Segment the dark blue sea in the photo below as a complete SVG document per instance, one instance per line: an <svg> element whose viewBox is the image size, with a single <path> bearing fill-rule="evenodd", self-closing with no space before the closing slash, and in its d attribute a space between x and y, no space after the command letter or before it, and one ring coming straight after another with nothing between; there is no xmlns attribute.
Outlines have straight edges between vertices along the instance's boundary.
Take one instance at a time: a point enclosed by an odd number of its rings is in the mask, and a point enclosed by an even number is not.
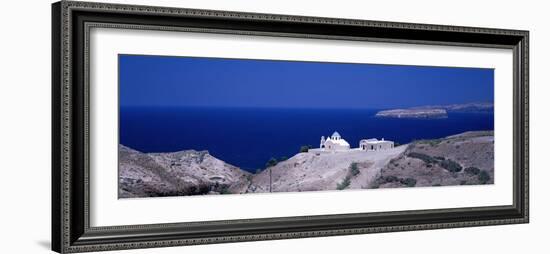
<svg viewBox="0 0 550 254"><path fill-rule="evenodd" d="M450 113L447 119L413 119L375 118L374 116L378 110L348 109L344 110L332 109L256 109L234 108L162 108L120 107L120 143L142 152L171 152L188 149L207 150L215 157L252 172L263 167L270 158L290 157L297 153L302 145L311 145L318 148L321 135L328 136L337 130L353 147L357 147L360 139L367 138L383 138L404 144L413 140L439 138L472 130L494 130L494 115L490 113Z"/></svg>

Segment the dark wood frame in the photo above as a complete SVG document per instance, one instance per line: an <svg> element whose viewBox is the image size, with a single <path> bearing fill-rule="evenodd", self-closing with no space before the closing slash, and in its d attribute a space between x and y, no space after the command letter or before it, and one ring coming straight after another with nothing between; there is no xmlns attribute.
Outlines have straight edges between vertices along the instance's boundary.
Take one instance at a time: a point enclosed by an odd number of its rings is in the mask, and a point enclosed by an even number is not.
<svg viewBox="0 0 550 254"><path fill-rule="evenodd" d="M52 250L64 253L228 242L266 240L428 229L522 223L528 223L529 186L528 181L528 70L528 31L355 20L187 9L80 2L63 1L52 4ZM186 223L99 227L89 227L88 157L88 106L88 32L91 27L109 27L127 29L190 31L255 35L405 43L435 45L453 45L475 47L512 49L514 54L513 149L514 193L512 206L472 207L464 208L311 216Z"/></svg>

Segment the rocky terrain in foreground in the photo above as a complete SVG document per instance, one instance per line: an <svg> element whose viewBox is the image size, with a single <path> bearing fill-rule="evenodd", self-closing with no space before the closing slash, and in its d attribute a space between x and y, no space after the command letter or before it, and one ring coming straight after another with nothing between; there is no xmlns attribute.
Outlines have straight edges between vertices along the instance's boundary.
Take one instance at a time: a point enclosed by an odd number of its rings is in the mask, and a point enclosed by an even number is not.
<svg viewBox="0 0 550 254"><path fill-rule="evenodd" d="M372 152L357 150L335 153L299 153L288 159L277 163L255 174L249 173L214 157L206 151L187 150L173 153L144 153L119 145L119 198L140 197L251 193L276 192L289 192L403 187L458 185L489 184L494 183L494 140L492 131L477 131L459 134L439 139L417 141L391 149Z"/></svg>
<svg viewBox="0 0 550 254"><path fill-rule="evenodd" d="M410 144L403 154L391 160L380 172L375 181L369 183L368 188L378 188L426 186L466 185L489 184L494 183L494 137L492 131L479 131L475 132L468 132L439 139L417 141Z"/></svg>
<svg viewBox="0 0 550 254"><path fill-rule="evenodd" d="M359 150L337 153L323 153L319 154L311 153L300 153L284 161L253 176L247 192L269 192L269 175L271 170L272 185L271 187L273 192L293 192L326 190L347 189L356 189L367 188L367 183L373 181L380 169L392 159L403 153L407 146L404 145L393 149L383 150L376 152L367 152Z"/></svg>
<svg viewBox="0 0 550 254"><path fill-rule="evenodd" d="M189 150L171 153L142 153L119 144L119 198L138 197L171 196L210 194L240 193L246 191L251 174L232 165L226 163L212 156L208 152Z"/></svg>

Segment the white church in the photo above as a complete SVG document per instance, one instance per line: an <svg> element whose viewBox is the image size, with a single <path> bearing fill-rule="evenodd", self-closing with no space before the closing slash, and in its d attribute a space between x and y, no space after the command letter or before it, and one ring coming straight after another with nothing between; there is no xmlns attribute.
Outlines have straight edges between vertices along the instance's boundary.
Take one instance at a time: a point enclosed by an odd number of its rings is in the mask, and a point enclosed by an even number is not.
<svg viewBox="0 0 550 254"><path fill-rule="evenodd" d="M343 139L339 133L335 131L332 135L326 138L322 136L320 141L320 145L318 149L311 149L308 151L313 153L326 152L334 152L357 151L376 151L389 149L394 148L394 141L384 140L384 137L380 140L374 138L368 139L364 139L360 140L358 148L351 148L349 143L344 139Z"/></svg>
<svg viewBox="0 0 550 254"><path fill-rule="evenodd" d="M333 134L325 139L324 135L321 138L320 145L320 149L323 149L331 151L339 151L348 150L350 149L350 145L346 140L342 138L338 132L334 132Z"/></svg>

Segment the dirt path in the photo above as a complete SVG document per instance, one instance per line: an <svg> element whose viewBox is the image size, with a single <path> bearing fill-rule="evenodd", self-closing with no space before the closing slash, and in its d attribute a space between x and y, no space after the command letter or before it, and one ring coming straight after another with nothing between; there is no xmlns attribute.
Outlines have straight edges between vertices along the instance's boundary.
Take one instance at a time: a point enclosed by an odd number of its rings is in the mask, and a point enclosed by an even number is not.
<svg viewBox="0 0 550 254"><path fill-rule="evenodd" d="M351 184L345 189L351 189L366 188L368 182L372 180L377 175L381 168L391 160L399 155L408 147L404 145L391 149L373 152L367 152L359 150L353 150L345 152L321 154L307 153L301 153L294 156L286 161L282 162L271 168L272 172L273 183L272 188L274 192L285 192L327 190L332 190L336 189L337 184L342 182L347 175L349 175L351 162L358 163L359 174L351 177ZM258 174L254 175L249 192L269 192L269 169Z"/></svg>
<svg viewBox="0 0 550 254"><path fill-rule="evenodd" d="M348 189L362 189L367 188L368 183L375 179L375 177L379 174L381 169L392 159L397 157L405 151L408 145L402 145L392 149L373 152L367 152L368 155L363 158L373 163L364 168L361 168L361 164L358 164L360 173L354 177L351 178L351 183Z"/></svg>

